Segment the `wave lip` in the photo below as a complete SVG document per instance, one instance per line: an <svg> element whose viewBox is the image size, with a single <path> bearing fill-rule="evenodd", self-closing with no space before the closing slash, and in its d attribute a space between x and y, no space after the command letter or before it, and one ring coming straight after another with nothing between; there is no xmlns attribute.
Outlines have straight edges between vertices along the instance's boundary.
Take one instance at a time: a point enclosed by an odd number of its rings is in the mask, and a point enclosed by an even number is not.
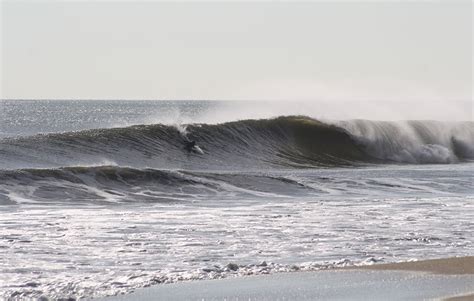
<svg viewBox="0 0 474 301"><path fill-rule="evenodd" d="M0 153L3 158L0 162L1 169L49 168L67 166L85 166L110 164L142 168L198 170L283 168L349 166L368 163L409 163L414 164L437 163L453 163L474 159L474 122L405 121L401 122L354 120L335 122L325 122L303 116L287 116L270 119L244 120L219 124L191 124L183 126L151 125L142 125L123 128L99 129L65 133L2 139L0 145ZM202 152L189 152L183 147L188 140L195 140Z"/></svg>

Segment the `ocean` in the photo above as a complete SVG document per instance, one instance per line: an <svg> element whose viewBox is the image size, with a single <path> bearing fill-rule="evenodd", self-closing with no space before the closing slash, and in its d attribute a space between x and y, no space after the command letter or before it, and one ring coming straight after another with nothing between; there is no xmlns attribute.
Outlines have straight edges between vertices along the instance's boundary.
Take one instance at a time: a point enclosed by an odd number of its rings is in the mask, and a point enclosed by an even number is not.
<svg viewBox="0 0 474 301"><path fill-rule="evenodd" d="M326 269L343 266L472 255L474 236L474 121L405 120L401 121L353 119L329 120L297 108L276 110L268 103L254 105L269 111L252 111L253 104L238 102L192 101L1 100L0 109L0 299L91 298L130 292L137 288L180 281L222 278L290 271ZM192 140L197 146L187 147Z"/></svg>

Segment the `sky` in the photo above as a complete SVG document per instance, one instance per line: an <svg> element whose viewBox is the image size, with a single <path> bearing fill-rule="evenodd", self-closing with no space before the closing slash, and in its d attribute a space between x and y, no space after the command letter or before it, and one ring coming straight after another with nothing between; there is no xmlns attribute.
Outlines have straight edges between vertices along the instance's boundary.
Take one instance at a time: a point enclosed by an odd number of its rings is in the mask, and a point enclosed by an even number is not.
<svg viewBox="0 0 474 301"><path fill-rule="evenodd" d="M1 1L1 98L12 99L164 99L315 100L378 100L395 101L428 100L433 101L472 100L472 1L398 1L268 2L237 2L75 1Z"/></svg>

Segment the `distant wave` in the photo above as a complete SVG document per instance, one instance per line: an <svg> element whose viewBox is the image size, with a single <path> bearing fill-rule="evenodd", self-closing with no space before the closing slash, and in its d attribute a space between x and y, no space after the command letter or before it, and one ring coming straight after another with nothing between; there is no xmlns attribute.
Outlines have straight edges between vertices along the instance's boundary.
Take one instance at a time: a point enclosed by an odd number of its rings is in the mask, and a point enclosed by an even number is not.
<svg viewBox="0 0 474 301"><path fill-rule="evenodd" d="M7 138L0 141L0 169L43 168L74 166L108 165L129 166L139 168L161 168L191 170L242 170L268 168L286 168L344 166L371 163L454 163L474 158L474 122L456 122L416 121L394 122L358 120L335 122L325 122L302 116L290 116L271 119L245 120L212 125L206 124L192 124L184 126L152 125L141 125L122 128L102 129L14 138ZM204 153L190 153L183 148L187 139L194 140Z"/></svg>

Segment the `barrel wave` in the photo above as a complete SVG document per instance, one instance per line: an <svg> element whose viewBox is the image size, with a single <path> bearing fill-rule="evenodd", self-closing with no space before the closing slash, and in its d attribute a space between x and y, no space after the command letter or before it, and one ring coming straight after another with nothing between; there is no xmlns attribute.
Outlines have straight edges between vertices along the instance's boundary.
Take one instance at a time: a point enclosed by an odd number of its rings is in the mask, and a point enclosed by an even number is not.
<svg viewBox="0 0 474 301"><path fill-rule="evenodd" d="M72 166L118 165L139 168L202 170L242 170L267 168L299 168L341 166L368 163L454 163L474 158L474 127L472 122L463 122L451 123L428 121L391 122L358 120L338 122L325 122L302 116L292 116L258 120L246 120L217 124L193 124L182 126L157 124L50 134L2 139L0 147L2 156L1 169L36 168L54 168ZM195 140L204 154L187 152L183 147L187 139Z"/></svg>

